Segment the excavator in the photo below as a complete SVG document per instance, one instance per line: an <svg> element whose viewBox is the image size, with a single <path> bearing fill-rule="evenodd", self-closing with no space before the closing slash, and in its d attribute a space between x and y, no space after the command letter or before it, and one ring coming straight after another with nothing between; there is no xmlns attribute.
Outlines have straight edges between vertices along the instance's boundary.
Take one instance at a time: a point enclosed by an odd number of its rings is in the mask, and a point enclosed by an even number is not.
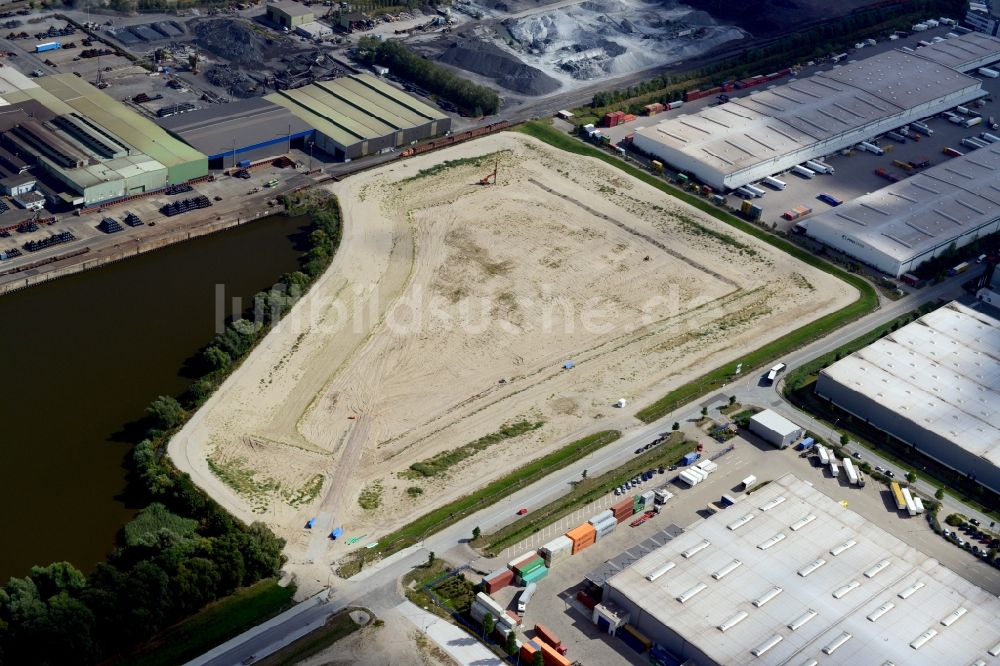
<svg viewBox="0 0 1000 666"><path fill-rule="evenodd" d="M479 185L485 186L491 184L491 178L492 180L492 184L497 184L498 161L497 159L493 173L488 174L479 181Z"/></svg>

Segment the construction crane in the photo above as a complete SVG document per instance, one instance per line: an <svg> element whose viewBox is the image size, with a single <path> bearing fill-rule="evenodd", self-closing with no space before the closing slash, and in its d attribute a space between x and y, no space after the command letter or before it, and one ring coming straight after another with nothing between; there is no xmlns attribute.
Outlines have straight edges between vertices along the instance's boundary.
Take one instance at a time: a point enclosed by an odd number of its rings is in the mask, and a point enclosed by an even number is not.
<svg viewBox="0 0 1000 666"><path fill-rule="evenodd" d="M488 174L479 181L479 185L485 186L491 184L490 181L492 177L492 184L497 184L497 176L499 160L497 160L493 173Z"/></svg>

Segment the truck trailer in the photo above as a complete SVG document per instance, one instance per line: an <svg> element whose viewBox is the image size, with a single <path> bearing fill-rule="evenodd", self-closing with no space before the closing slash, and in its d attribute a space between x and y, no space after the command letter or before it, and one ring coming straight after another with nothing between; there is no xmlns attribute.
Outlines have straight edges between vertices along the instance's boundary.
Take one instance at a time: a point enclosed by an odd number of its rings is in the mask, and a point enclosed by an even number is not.
<svg viewBox="0 0 1000 666"><path fill-rule="evenodd" d="M816 175L814 171L804 166L800 165L796 165L791 168L792 172L798 175L808 179L812 178Z"/></svg>
<svg viewBox="0 0 1000 666"><path fill-rule="evenodd" d="M843 467L851 485L858 485L858 478L857 473L851 460L848 456L843 459Z"/></svg>
<svg viewBox="0 0 1000 666"><path fill-rule="evenodd" d="M771 176L763 178L762 182L767 185L777 190L783 190L786 188L787 184L783 181Z"/></svg>
<svg viewBox="0 0 1000 666"><path fill-rule="evenodd" d="M914 516L917 514L916 507L911 494L908 488L903 488L901 489L903 496L906 510L910 516Z"/></svg>
<svg viewBox="0 0 1000 666"><path fill-rule="evenodd" d="M531 581L520 594L517 605L517 611L520 615L525 612L526 608L537 588L537 584Z"/></svg>

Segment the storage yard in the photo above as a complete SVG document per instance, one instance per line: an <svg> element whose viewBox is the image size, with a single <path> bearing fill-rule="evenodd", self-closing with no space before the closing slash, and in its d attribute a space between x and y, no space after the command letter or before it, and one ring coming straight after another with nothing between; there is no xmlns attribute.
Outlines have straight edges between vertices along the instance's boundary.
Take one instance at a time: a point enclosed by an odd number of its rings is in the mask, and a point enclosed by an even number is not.
<svg viewBox="0 0 1000 666"><path fill-rule="evenodd" d="M195 468L214 485L210 491L238 515L251 519L265 511L298 560L311 539L299 528L316 510L329 512L351 532L381 533L403 524L410 515L453 498L599 424L629 417L611 407L622 395L637 402L660 395L695 374L852 301L855 291L821 272L801 265L599 162L564 154L524 136L502 134L374 170L333 187L344 209L345 236L332 269L172 442L171 454L182 468ZM523 418L545 423L540 429L478 453L438 476L414 476L409 464L457 448ZM325 476L320 502L298 508L265 488L277 486L292 494L320 471ZM355 502L361 487L381 482L381 508L365 513ZM238 492L207 470L208 460L216 468L250 476L254 483ZM405 493L412 485L422 488L417 498Z"/></svg>

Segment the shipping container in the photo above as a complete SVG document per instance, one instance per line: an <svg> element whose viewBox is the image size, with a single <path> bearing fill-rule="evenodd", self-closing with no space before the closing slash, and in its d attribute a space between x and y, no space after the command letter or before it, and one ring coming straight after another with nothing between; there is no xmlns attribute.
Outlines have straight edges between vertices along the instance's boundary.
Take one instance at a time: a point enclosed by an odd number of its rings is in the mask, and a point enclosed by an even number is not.
<svg viewBox="0 0 1000 666"><path fill-rule="evenodd" d="M527 585L538 581L546 577L549 572L549 568L542 565L525 574L521 579L522 584Z"/></svg>
<svg viewBox="0 0 1000 666"><path fill-rule="evenodd" d="M521 645L520 654L520 660L525 664L533 664L533 658L535 653L540 651L540 641L527 640Z"/></svg>
<svg viewBox="0 0 1000 666"><path fill-rule="evenodd" d="M806 437L797 444L795 448L801 451L806 450L814 446L815 442L814 438L810 437Z"/></svg>
<svg viewBox="0 0 1000 666"><path fill-rule="evenodd" d="M483 588L488 594L492 594L512 584L514 576L514 572L506 568L494 572L483 578L482 583Z"/></svg>
<svg viewBox="0 0 1000 666"><path fill-rule="evenodd" d="M813 209L810 207L802 205L803 206L797 206L792 209L797 213L798 213L799 217L807 215L813 212ZM783 365L782 363L778 365Z"/></svg>
<svg viewBox="0 0 1000 666"><path fill-rule="evenodd" d="M652 642L643 634L629 624L625 624L616 631L616 636L620 637L630 647L637 652L642 653L647 651L652 647Z"/></svg>
<svg viewBox="0 0 1000 666"><path fill-rule="evenodd" d="M50 42L40 43L36 45L35 49L35 53L40 53L55 50L61 49L61 43L58 41L52 41Z"/></svg>
<svg viewBox="0 0 1000 666"><path fill-rule="evenodd" d="M572 662L565 658L561 652L554 647L543 641L535 641L539 647L543 655L543 662L545 666L572 666Z"/></svg>
<svg viewBox="0 0 1000 666"><path fill-rule="evenodd" d="M668 110L672 110L681 107L685 102L681 100L677 100L669 103L665 106Z"/></svg>
<svg viewBox="0 0 1000 666"><path fill-rule="evenodd" d="M923 503L921 498L913 494L912 497L916 512L917 515L921 514L925 511Z"/></svg>
<svg viewBox="0 0 1000 666"><path fill-rule="evenodd" d="M797 212L791 211L785 211L782 215L783 218L787 220L792 221L796 220L799 216Z"/></svg>
<svg viewBox="0 0 1000 666"><path fill-rule="evenodd" d="M532 560L536 559L538 556L538 552L534 550L523 554L509 561L507 566L511 569L515 569L519 566L523 565Z"/></svg>
<svg viewBox="0 0 1000 666"><path fill-rule="evenodd" d="M563 646L560 638L546 626L540 623L536 623L534 628L536 635L536 637L553 648L561 654L565 654L566 650L565 646Z"/></svg>
<svg viewBox="0 0 1000 666"><path fill-rule="evenodd" d="M700 454L696 452L689 452L683 456L681 465L687 466L695 463L700 456Z"/></svg>
<svg viewBox="0 0 1000 666"><path fill-rule="evenodd" d="M829 464L830 473L833 478L839 478L840 470L839 465L832 458Z"/></svg>
<svg viewBox="0 0 1000 666"><path fill-rule="evenodd" d="M596 540L596 531L590 523L585 523L568 531L565 535L573 541L573 547L572 551L574 555L581 550L594 544Z"/></svg>
<svg viewBox="0 0 1000 666"><path fill-rule="evenodd" d="M573 541L564 535L554 539L543 546L540 551L547 566L551 567L555 563L572 555Z"/></svg>
<svg viewBox="0 0 1000 666"><path fill-rule="evenodd" d="M643 106L644 110L646 114L650 116L655 115L664 111L666 109L662 103L653 103Z"/></svg>
<svg viewBox="0 0 1000 666"><path fill-rule="evenodd" d="M613 512L610 510L605 510L591 517L588 522L593 525L603 522L610 518L613 518Z"/></svg>
<svg viewBox="0 0 1000 666"><path fill-rule="evenodd" d="M761 218L763 210L761 206L757 205L751 205L747 217L752 221L758 220Z"/></svg>

